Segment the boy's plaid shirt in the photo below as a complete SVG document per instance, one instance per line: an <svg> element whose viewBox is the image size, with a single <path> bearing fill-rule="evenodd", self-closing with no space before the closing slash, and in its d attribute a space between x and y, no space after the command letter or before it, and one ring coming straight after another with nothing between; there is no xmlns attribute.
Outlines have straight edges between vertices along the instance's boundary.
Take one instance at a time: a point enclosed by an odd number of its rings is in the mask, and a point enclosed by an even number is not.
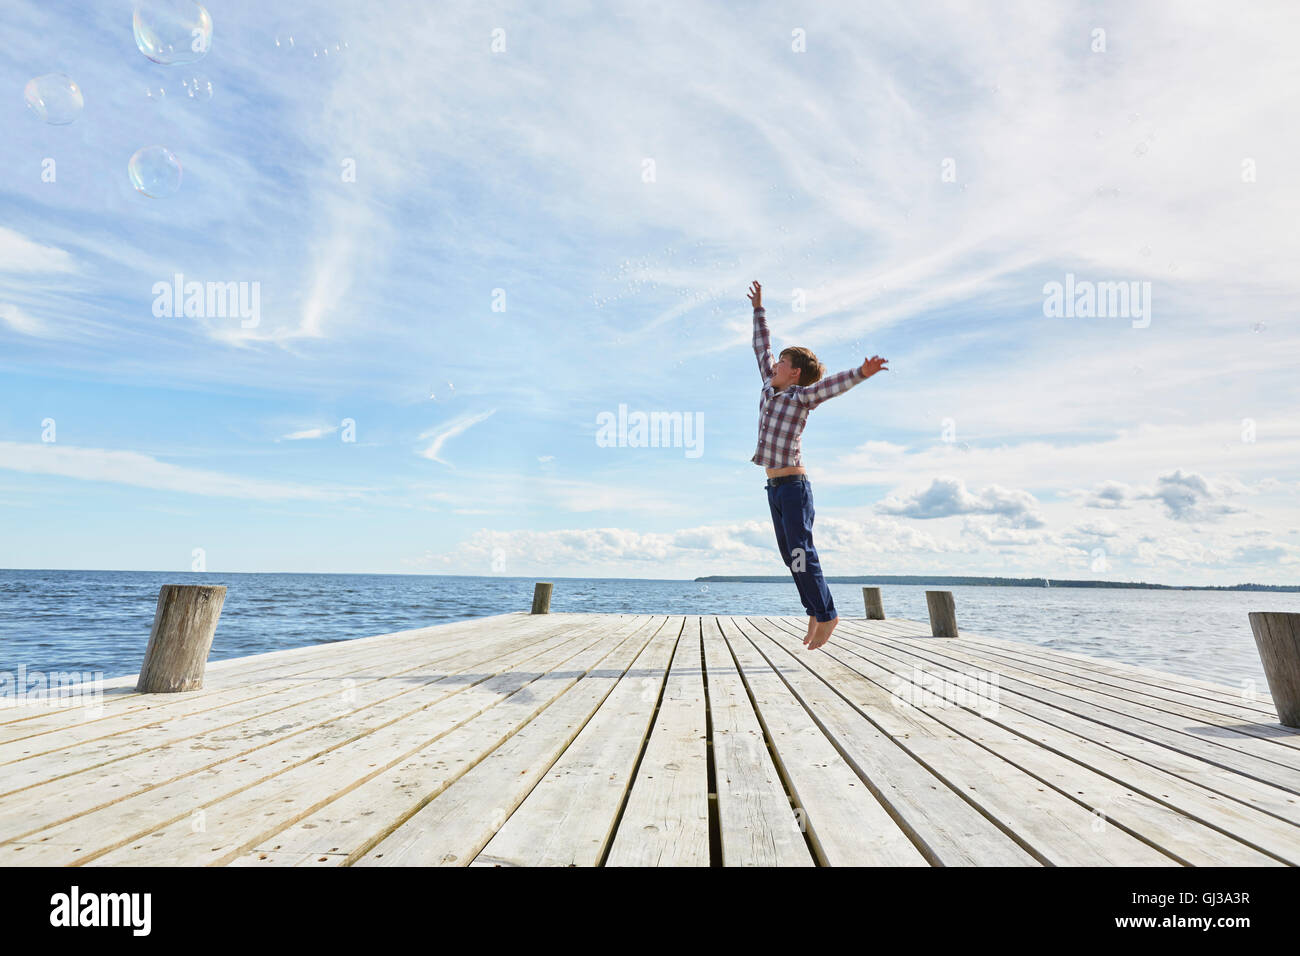
<svg viewBox="0 0 1300 956"><path fill-rule="evenodd" d="M859 367L835 373L810 386L791 385L778 393L769 383L775 364L770 348L770 338L765 319L765 308L754 308L753 344L763 382L760 400L760 418L757 450L751 461L762 466L777 468L801 465L800 454L801 435L809 412L827 399L842 393L865 379Z"/></svg>

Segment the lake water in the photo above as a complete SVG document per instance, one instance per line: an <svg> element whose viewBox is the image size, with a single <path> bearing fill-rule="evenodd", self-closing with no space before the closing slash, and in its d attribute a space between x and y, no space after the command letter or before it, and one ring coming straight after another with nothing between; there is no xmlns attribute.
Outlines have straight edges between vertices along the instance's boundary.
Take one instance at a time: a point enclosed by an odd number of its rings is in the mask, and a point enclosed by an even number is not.
<svg viewBox="0 0 1300 956"><path fill-rule="evenodd" d="M229 588L209 660L213 661L287 648L345 640L479 616L530 609L535 578L382 575L248 574L0 570L0 669L103 671L105 678L138 673L149 636L159 588L163 583L222 584ZM959 628L1012 640L1141 665L1239 687L1247 680L1268 691L1246 614L1256 610L1300 610L1300 593L965 586L953 588ZM706 614L804 615L792 583L733 583L620 579L554 579L552 611ZM928 622L923 585L884 585L883 598L887 616ZM841 617L862 617L861 584L830 585Z"/></svg>

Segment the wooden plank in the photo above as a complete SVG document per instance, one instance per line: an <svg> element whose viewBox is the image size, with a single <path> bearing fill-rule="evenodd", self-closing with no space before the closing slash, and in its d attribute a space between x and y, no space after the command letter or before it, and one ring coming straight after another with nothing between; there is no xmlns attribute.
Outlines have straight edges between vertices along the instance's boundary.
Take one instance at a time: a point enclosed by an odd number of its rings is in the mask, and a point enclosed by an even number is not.
<svg viewBox="0 0 1300 956"><path fill-rule="evenodd" d="M1251 707L1206 699L1169 690L1159 691L1149 685L1126 686L1113 678L1093 672L1083 673L1067 670L1061 665L1026 655L1012 654L978 644L965 649L990 661L1002 661L1012 666L1055 679L1076 687L1091 689L1121 701L1134 702L1186 718L1203 721L1212 726L1229 727L1244 735L1260 738L1295 751L1282 758L1292 765L1300 767L1300 742L1294 729L1277 724L1276 718Z"/></svg>
<svg viewBox="0 0 1300 956"><path fill-rule="evenodd" d="M1006 662L994 662L978 650L957 643L943 646L927 645L944 656L977 667L997 670L1009 680L1038 688L1041 694L1050 695L1048 702L1082 715L1136 732L1224 767L1246 773L1271 784L1300 793L1300 754L1216 721L1204 720L1204 726L1189 722L1200 718L1184 717L1128 697L1119 698L1068 683L1030 669L1030 665L1012 667Z"/></svg>
<svg viewBox="0 0 1300 956"><path fill-rule="evenodd" d="M1005 828L1020 835L1022 843L1052 865L1280 865L1279 861L1158 801L1136 792L1087 766L1074 762L986 716L998 704L992 683L950 680L951 695L921 694L932 674L885 668L861 655L855 661L837 648L829 655L808 658L809 664L892 737L895 743L928 765ZM766 630L790 655L799 641L789 624L782 622L785 633L776 637L775 626ZM967 698L974 698L971 708L956 705Z"/></svg>
<svg viewBox="0 0 1300 956"><path fill-rule="evenodd" d="M715 615L703 619L703 636L720 836L722 866L815 866L815 862L766 743L762 729Z"/></svg>
<svg viewBox="0 0 1300 956"><path fill-rule="evenodd" d="M373 648L364 656L322 665L287 685L276 681L243 690L230 689L215 695L139 712L123 713L92 725L78 724L31 739L0 745L1 797L28 786L109 763L149 748L176 743L200 733L231 729L255 718L263 720L290 707L321 698L335 698L348 689L354 695L377 679L364 677L375 658ZM470 649L487 649L501 646L496 635L480 638L465 636L450 646L393 648L386 659L406 662L396 668L386 666L383 678L391 681L411 671L435 666ZM544 639L546 634L561 634L563 626L557 623L548 628L530 627L516 629L511 645L518 647ZM255 687L260 693L248 694Z"/></svg>
<svg viewBox="0 0 1300 956"><path fill-rule="evenodd" d="M91 860L92 865L224 865L283 830L353 792L383 774L388 779L377 790L387 795L382 806L373 805L374 789L367 796L367 806L357 814L383 834L402 821L392 813L425 801L420 782L439 772L448 780L457 778L530 721L589 668L646 622L645 617L611 625L596 619L591 630L527 662L527 668L505 672L465 690L442 705L385 725L314 760L231 795L206 803L206 830L196 837L185 819L170 823ZM429 710L448 710L430 722ZM350 844L340 844L344 853Z"/></svg>
<svg viewBox="0 0 1300 956"><path fill-rule="evenodd" d="M8 739L15 731L10 728L20 728L15 732L22 735L21 725L36 721L55 721L61 727L66 719L62 708L55 708L48 704L34 701L19 701L14 698L9 698L0 703L0 740ZM89 685L80 681L65 693L71 694L74 688L77 695L89 698L97 693L101 696L102 708L113 704L115 700L125 698L142 699L144 695L137 694L134 690L138 674L103 679L96 690L92 681ZM81 714L77 714L77 719L87 719Z"/></svg>
<svg viewBox="0 0 1300 956"><path fill-rule="evenodd" d="M914 707L899 707L893 690L864 678L828 654L803 654L796 659L793 644L803 645L772 621L763 621L761 631L768 639L759 650L791 663L791 677L796 691L839 747L864 750L863 731L888 741L889 746L925 767L935 779L967 801L1036 860L1045 865L1125 865L1158 866L1176 865L1176 861L1118 828L1094 832L1094 815L1085 807L1024 771L1003 755L983 747L944 724L933 713ZM1018 741L1009 735L1003 743L1012 748ZM836 688L838 694L825 689L827 682Z"/></svg>
<svg viewBox="0 0 1300 956"><path fill-rule="evenodd" d="M1117 793L1104 794L1092 809L1101 817L1110 818L1133 802L1134 797L1164 805L1282 863L1300 864L1300 833L1292 826L1251 805L1223 799L1204 786L1068 731L1018 709L1023 701L1012 694L1002 694L999 687L990 709L984 697L975 696L966 708L977 712L988 722L999 725L1056 754L1112 779L1123 788ZM906 689L917 684L914 660L845 647L836 649L835 657L854 670L878 683L888 678L902 683L905 698L911 698ZM1214 841L1207 845L1198 834L1170 839L1170 848L1180 855L1210 851L1221 857ZM923 669L926 675L957 682L966 675L962 671L926 662ZM1231 858L1239 865L1271 865L1247 855L1236 861L1239 851L1228 846ZM1188 759L1186 763L1203 770L1207 765ZM1152 836L1153 831L1143 827L1143 835ZM1267 788L1276 796L1282 793L1274 788ZM1080 790L1071 784L1072 793ZM1215 776L1227 775L1219 770Z"/></svg>
<svg viewBox="0 0 1300 956"><path fill-rule="evenodd" d="M575 738L649 644L656 633L668 623L666 618L656 618L623 641L542 711L510 738L461 776L449 781L426 781L431 799L381 840L347 854L346 860L358 866L467 866ZM360 788L350 796L360 796Z"/></svg>
<svg viewBox="0 0 1300 956"><path fill-rule="evenodd" d="M791 693L779 674L758 652L737 621L724 619L719 622L764 730L775 751L776 760L819 865L851 865L925 866L928 860L900 828L876 794L844 759Z"/></svg>
<svg viewBox="0 0 1300 956"><path fill-rule="evenodd" d="M606 866L710 866L706 723L702 669L701 623L699 617L688 617L675 651L659 709L606 861Z"/></svg>
<svg viewBox="0 0 1300 956"><path fill-rule="evenodd" d="M1011 709L1066 732L1079 741L1097 744L1127 759L1143 763L1291 824L1300 824L1300 800L1289 792L1220 767L1194 756L1073 713L1039 699L1035 688L1025 685L1019 689L999 678L999 714ZM845 646L878 661L892 659L906 667L916 666L957 669L961 664L932 653L920 642L908 642L900 647L879 640L862 637L856 642L845 641Z"/></svg>
<svg viewBox="0 0 1300 956"><path fill-rule="evenodd" d="M391 642L400 640L409 641L422 637L427 641L434 633L466 628L490 622L513 626L512 621L526 621L529 615L519 612L512 612L389 633L262 652L257 654L209 662L206 666L206 677L217 681L219 687L238 686L254 676L306 659L310 661L322 653L340 652L379 641ZM134 688L139 675L133 673L105 679L103 686L114 690L105 704L110 711L122 707L135 707L147 704L160 705L166 701L158 695L137 693ZM0 720L0 728L9 723L41 717L40 713L29 712L13 720ZM208 687L185 698L208 693Z"/></svg>
<svg viewBox="0 0 1300 956"><path fill-rule="evenodd" d="M499 615L402 632L284 650L208 664L205 689L180 695L135 694L135 676L106 680L102 714L89 720L83 715L36 706L0 712L12 714L22 710L25 716L8 721L0 729L0 744L65 730L78 724L98 731L106 721L147 712L160 717L202 709L208 701L228 699L232 693L240 700L264 695L267 691L250 693L250 688L276 687L283 681L301 679L326 665L373 659L373 641L384 640L389 653L404 654L407 649L449 643L460 634L473 634L476 639L492 635L507 643L516 633L528 633L529 616Z"/></svg>
<svg viewBox="0 0 1300 956"><path fill-rule="evenodd" d="M943 785L929 769L892 743L889 737L859 715L846 712L829 703L835 692L817 687L815 683L801 681L804 695L818 706L813 710L829 738L840 741L841 756L869 787L883 806L935 865L950 866L987 865L1034 865L1039 862L1010 835L998 827L962 795ZM727 622L734 634L743 639L761 644L765 637L757 619L734 618ZM796 650L797 666L787 664L785 672L797 677L804 660L812 661L835 643L835 638L818 652L807 652L801 643Z"/></svg>
<svg viewBox="0 0 1300 956"><path fill-rule="evenodd" d="M342 687L337 678L325 683L335 685L333 692L291 704L291 709L263 713L249 712L243 721L186 737L168 739L180 724L147 727L138 735L120 735L117 739L126 741L126 756L86 764L86 755L72 753L75 764L64 765L47 758L33 762L27 773L43 775L45 782L9 792L0 802L0 835L11 841L197 772L215 772L234 762L245 763L251 754L275 744L301 742L306 732L329 733L329 724L372 705L399 705L404 694L441 679L418 667L421 673L404 676L406 669L399 666L393 676ZM485 658L492 645L481 646L467 641L460 652L439 661L448 694L456 691L455 675L487 668L503 656ZM531 635L522 637L508 662L530 648L535 654L570 639L573 633L561 623L553 623ZM90 760L109 752L97 750ZM22 764L7 769L15 773Z"/></svg>
<svg viewBox="0 0 1300 956"><path fill-rule="evenodd" d="M1111 657L1101 658L1044 646L1036 643L1000 638L980 632L963 633L963 640L1008 652L1023 652L1060 663L1077 672L1095 671L1099 673L1132 678L1156 687L1171 687L1217 700L1236 702L1242 697L1240 688L1222 682L1195 678L1184 674L1164 671ZM1272 701L1265 686L1256 690L1256 704L1266 711L1272 713Z"/></svg>
<svg viewBox="0 0 1300 956"><path fill-rule="evenodd" d="M595 667L608 667L607 657L614 654L636 653L665 618L635 617L617 622L606 622L597 639L569 658L546 679L533 682L478 717L390 765L382 775L375 776L267 835L220 862L235 866L337 866L355 863L459 780L479 769L519 734L525 734L533 722ZM498 814L480 804L476 822L499 826ZM457 860L438 860L440 865L463 865ZM489 805L497 806L501 797L493 795ZM442 854L460 856L453 850Z"/></svg>
<svg viewBox="0 0 1300 956"><path fill-rule="evenodd" d="M640 755L651 730L657 704L685 619L673 618L658 633L632 671L618 686L556 763L470 864L481 866L596 866L604 856Z"/></svg>
<svg viewBox="0 0 1300 956"><path fill-rule="evenodd" d="M1121 668L1108 666L1096 667L1083 666L1079 662L1036 653L1029 649L1009 649L980 639L969 642L988 649L988 653L1014 661L1035 663L1051 669L1058 674L1068 675L1076 682L1082 681L1128 689L1154 698L1189 704L1226 716L1255 721L1275 719L1276 714L1266 692L1252 701L1240 691L1217 693L1193 686L1172 682L1162 684L1154 682L1145 675L1126 675Z"/></svg>
<svg viewBox="0 0 1300 956"><path fill-rule="evenodd" d="M228 852L213 841L212 831L219 828L228 840L237 840L243 825L250 841L264 837L274 816L276 831L358 784L381 773L428 744L473 719L598 640L599 617L577 637L557 638L555 645L538 655L531 647L498 661L497 672L431 678L400 697L358 708L327 723L201 773L186 776L26 837L27 853L6 852L3 863L89 862L121 847L129 860L173 862L191 858L205 863ZM157 831L148 849L137 840Z"/></svg>

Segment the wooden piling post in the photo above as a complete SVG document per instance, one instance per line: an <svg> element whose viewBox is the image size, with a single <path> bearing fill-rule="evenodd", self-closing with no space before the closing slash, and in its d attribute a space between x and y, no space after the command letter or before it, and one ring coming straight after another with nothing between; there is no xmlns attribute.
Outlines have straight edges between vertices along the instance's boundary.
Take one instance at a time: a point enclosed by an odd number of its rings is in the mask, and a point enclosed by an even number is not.
<svg viewBox="0 0 1300 956"><path fill-rule="evenodd" d="M140 693L168 693L202 689L205 667L226 593L226 586L188 585L164 585L160 588L153 625L136 689Z"/></svg>
<svg viewBox="0 0 1300 956"><path fill-rule="evenodd" d="M933 637L958 637L958 632L955 611L955 604L952 592L948 591L925 591Z"/></svg>
<svg viewBox="0 0 1300 956"><path fill-rule="evenodd" d="M549 607L553 586L553 582L539 582L535 584L535 590L532 607L531 614L544 614L549 613Z"/></svg>
<svg viewBox="0 0 1300 956"><path fill-rule="evenodd" d="M1300 613L1284 612L1250 612L1248 617L1280 723L1292 727L1300 727Z"/></svg>
<svg viewBox="0 0 1300 956"><path fill-rule="evenodd" d="M881 587L863 587L863 594L866 618L870 620L885 620L882 601Z"/></svg>

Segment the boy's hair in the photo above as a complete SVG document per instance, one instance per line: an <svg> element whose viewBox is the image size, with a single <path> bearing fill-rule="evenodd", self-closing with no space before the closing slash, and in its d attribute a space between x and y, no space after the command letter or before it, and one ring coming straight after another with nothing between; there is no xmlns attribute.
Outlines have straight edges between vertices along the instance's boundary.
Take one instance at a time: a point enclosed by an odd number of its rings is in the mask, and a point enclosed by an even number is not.
<svg viewBox="0 0 1300 956"><path fill-rule="evenodd" d="M825 368L810 350L802 347L790 347L780 352L780 357L784 358L788 357L792 367L799 370L800 376L798 384L802 386L809 386L819 381L824 376Z"/></svg>

